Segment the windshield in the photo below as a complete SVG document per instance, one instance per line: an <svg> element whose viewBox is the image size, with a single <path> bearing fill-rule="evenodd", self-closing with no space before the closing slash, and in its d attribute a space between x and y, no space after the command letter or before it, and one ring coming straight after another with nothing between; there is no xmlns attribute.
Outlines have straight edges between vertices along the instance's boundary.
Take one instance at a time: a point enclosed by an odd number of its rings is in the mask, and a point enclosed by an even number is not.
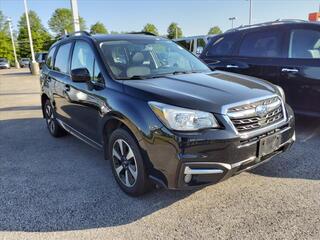
<svg viewBox="0 0 320 240"><path fill-rule="evenodd" d="M0 62L7 62L7 59L3 58L0 58Z"/></svg>
<svg viewBox="0 0 320 240"><path fill-rule="evenodd" d="M101 42L100 46L107 63L114 76L118 79L145 79L173 74L180 74L198 72L207 72L211 70L208 67L193 55L178 45L169 40L159 39L136 39L132 40L122 40Z"/></svg>

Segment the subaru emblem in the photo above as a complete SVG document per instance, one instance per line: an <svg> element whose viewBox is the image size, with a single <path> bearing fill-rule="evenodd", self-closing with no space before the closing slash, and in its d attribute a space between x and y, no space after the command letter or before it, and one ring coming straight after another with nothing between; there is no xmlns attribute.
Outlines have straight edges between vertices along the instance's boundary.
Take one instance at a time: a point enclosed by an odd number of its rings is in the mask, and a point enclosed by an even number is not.
<svg viewBox="0 0 320 240"><path fill-rule="evenodd" d="M266 116L268 112L268 108L267 105L260 105L256 107L255 111L257 116L262 117Z"/></svg>

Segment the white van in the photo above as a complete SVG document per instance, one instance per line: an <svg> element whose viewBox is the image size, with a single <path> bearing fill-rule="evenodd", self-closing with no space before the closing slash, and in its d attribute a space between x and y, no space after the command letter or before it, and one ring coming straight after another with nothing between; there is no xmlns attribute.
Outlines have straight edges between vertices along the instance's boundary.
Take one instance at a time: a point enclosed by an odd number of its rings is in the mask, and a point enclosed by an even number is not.
<svg viewBox="0 0 320 240"><path fill-rule="evenodd" d="M194 36L186 37L175 39L172 40L177 43L179 43L178 44L194 54L194 55L199 56L202 52L208 42L209 42L210 38L214 37L216 35L201 35L199 36Z"/></svg>

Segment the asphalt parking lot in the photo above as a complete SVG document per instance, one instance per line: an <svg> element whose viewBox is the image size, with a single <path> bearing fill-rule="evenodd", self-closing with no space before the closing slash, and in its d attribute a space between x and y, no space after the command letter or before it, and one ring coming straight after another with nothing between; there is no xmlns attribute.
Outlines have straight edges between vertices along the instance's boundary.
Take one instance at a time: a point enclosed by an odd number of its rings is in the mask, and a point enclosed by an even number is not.
<svg viewBox="0 0 320 240"><path fill-rule="evenodd" d="M290 151L280 156L252 171L244 173L219 184L210 186L197 191L171 191L159 189L139 198L128 197L119 188L113 178L108 162L103 159L102 153L71 136L55 139L48 134L44 121L41 117L39 86L38 78L30 75L27 69L13 70L0 70L0 239L222 239L320 239L320 120L309 118L297 117L297 142Z"/></svg>

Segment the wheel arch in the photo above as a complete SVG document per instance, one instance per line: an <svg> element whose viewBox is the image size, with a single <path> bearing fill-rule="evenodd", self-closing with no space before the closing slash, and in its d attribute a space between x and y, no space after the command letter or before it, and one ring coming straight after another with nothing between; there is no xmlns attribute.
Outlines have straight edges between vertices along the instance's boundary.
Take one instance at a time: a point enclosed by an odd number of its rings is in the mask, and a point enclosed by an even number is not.
<svg viewBox="0 0 320 240"><path fill-rule="evenodd" d="M43 93L42 92L41 99L41 106L43 118L45 118L45 109L44 108L46 100L50 100L50 99L47 94Z"/></svg>
<svg viewBox="0 0 320 240"><path fill-rule="evenodd" d="M118 128L125 128L137 141L139 145L140 140L142 139L142 135L136 125L128 118L123 115L119 113L114 112L107 115L103 121L102 132L102 141L104 146L108 143L108 139L112 132Z"/></svg>

